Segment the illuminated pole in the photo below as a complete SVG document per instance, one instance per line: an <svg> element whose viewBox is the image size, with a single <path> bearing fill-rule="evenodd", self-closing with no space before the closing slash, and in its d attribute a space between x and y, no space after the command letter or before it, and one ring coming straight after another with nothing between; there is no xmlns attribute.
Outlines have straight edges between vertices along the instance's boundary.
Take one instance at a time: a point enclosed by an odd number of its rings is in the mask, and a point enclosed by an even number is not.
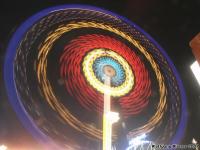
<svg viewBox="0 0 200 150"><path fill-rule="evenodd" d="M111 111L111 99L110 95L109 88L105 88L107 89L104 94L104 104L103 121L103 150L111 150L112 146L112 125L113 123L118 121L119 120L119 116L118 113L112 112ZM110 66L106 66L104 67L105 79L104 84L108 87L110 87L111 81L111 79L114 75L115 77L115 70Z"/></svg>
<svg viewBox="0 0 200 150"><path fill-rule="evenodd" d="M112 124L110 124L109 119L108 121L107 115L110 111L110 96L109 92L105 92L104 95L104 107L103 122L103 150L111 150L112 136ZM104 84L110 86L110 77L108 77L106 76Z"/></svg>

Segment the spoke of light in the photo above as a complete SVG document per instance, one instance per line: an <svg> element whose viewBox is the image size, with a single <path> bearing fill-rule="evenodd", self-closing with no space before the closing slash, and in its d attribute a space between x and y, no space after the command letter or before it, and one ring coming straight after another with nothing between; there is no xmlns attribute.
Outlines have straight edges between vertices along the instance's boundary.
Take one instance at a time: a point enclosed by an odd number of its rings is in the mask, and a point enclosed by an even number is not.
<svg viewBox="0 0 200 150"><path fill-rule="evenodd" d="M112 124L118 121L119 119L119 114L115 112L111 112L110 110L110 106L111 102L110 104L111 99L110 94L105 92L104 97L104 106L103 123L103 150L111 150L112 146ZM105 80L104 84L108 86L110 86L111 79L110 77L106 77Z"/></svg>
<svg viewBox="0 0 200 150"><path fill-rule="evenodd" d="M109 111L110 113L110 94L108 93L104 93L104 107L103 122L103 150L111 150L112 136L112 129L111 124L107 118L107 115L106 115ZM105 80L104 84L110 86L110 77L106 77Z"/></svg>
<svg viewBox="0 0 200 150"><path fill-rule="evenodd" d="M200 86L200 66L196 60L190 67L199 84Z"/></svg>
<svg viewBox="0 0 200 150"><path fill-rule="evenodd" d="M0 148L0 150L7 150L7 147L5 145L1 145Z"/></svg>

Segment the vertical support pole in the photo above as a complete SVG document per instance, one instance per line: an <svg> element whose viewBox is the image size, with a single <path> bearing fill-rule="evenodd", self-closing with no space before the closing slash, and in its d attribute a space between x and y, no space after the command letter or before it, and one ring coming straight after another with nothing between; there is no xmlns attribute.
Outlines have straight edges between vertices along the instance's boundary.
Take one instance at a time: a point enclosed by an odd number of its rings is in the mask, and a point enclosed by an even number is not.
<svg viewBox="0 0 200 150"><path fill-rule="evenodd" d="M105 91L104 96L104 105L103 120L103 150L111 150L112 144L112 123L109 121L107 116L110 111L111 107L110 104L111 106L111 98L109 92L106 93ZM110 77L106 76L104 83L105 85L110 86L110 81L111 83L110 79L111 81Z"/></svg>

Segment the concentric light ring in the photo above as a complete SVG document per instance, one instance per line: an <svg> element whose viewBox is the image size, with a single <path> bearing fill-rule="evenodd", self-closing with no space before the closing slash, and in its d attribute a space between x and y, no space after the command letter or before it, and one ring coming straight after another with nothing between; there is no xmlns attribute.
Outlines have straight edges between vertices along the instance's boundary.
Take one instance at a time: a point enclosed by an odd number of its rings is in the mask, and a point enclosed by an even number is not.
<svg viewBox="0 0 200 150"><path fill-rule="evenodd" d="M99 91L104 94L104 93L108 94L112 96L122 96L128 93L132 88L134 84L134 76L131 69L129 65L121 56L114 52L110 50L100 49L94 49L85 56L83 63L83 71L85 76L87 80L93 87ZM92 68L94 61L101 56L108 56L115 59L121 64L125 71L126 78L124 82L120 86L116 87L110 87L106 85L97 79Z"/></svg>
<svg viewBox="0 0 200 150"><path fill-rule="evenodd" d="M131 43L136 47L144 54L146 58L150 63L155 72L159 86L160 98L156 113L152 117L145 125L135 129L131 132L129 133L129 137L131 137L139 135L143 133L147 133L151 132L154 128L154 126L160 122L162 117L163 117L165 108L166 108L166 89L164 79L159 69L159 67L156 63L153 58L143 46L135 40L128 35L123 32L108 25L100 23L88 22L78 22L74 23L70 23L66 25L60 27L50 34L48 38L44 41L43 45L40 50L38 56L38 64L44 64L42 65L38 65L37 72L38 81L40 82L43 88L45 93L49 93L52 95L47 94L45 95L47 100L54 110L55 104L57 104L57 110L61 115L63 111L67 112L67 109L60 105L56 99L54 92L52 90L49 82L48 79L42 80L42 77L46 76L47 56L54 42L63 34L72 30L82 28L97 28L113 32L120 36L124 38ZM84 125L85 127L81 129L87 130L95 136L101 139L102 136L99 136L101 131L97 129L94 128L90 129L96 131L93 133L89 131L89 128ZM79 126L79 123L78 123L76 118L73 123L73 126ZM65 113L63 117L67 122L70 121L66 118L68 114L69 113ZM71 113L70 116L72 115Z"/></svg>
<svg viewBox="0 0 200 150"><path fill-rule="evenodd" d="M157 107L157 111L146 124L135 129L128 133L128 137L132 138L143 133L152 133L163 123L165 112L170 113L170 118L165 127L163 135L165 135L159 139L159 141L172 139L172 142L178 143L183 135L184 130L186 125L187 117L186 99L182 83L173 64L164 51L152 38L136 25L126 19L111 12L90 6L70 5L64 5L47 9L35 15L29 19L17 30L9 44L5 60L4 71L4 77L9 98L18 115L24 124L36 137L40 137L44 143L53 141L50 134L46 132L43 126L38 125L32 117L33 117L29 109L33 109L36 108L32 100L34 100L30 95L30 104L32 107L28 108L25 104L26 102L23 96L30 93L27 71L33 69L37 70L36 76L38 79L38 83L42 98L47 102L52 110L60 115L61 119L65 121L65 124L69 125L82 134L84 134L89 137L96 137L93 139L101 139L101 130L92 125L80 121L76 115L69 111L61 101L54 91L51 79L49 77L47 66L49 69L49 53L52 53L52 48L61 36L72 31L85 30L87 27L93 30L103 30L108 33L105 35L115 35L116 39L120 39L117 36L121 37L125 42L136 47L136 51L140 51L153 70L155 74L159 87L158 88L159 97ZM141 113L142 109L136 107L142 103L144 109L147 105L149 96L152 93L147 90L144 96L144 101L138 100L135 104L129 96L124 99L127 103L123 106L123 99L119 101L124 109L129 108L124 114L127 116L134 115ZM32 47L37 38L32 37L40 37L41 33L46 30L50 31L45 32L46 40L37 45L41 45L35 48L39 49L34 68L29 67L25 68L29 60L28 54L33 52ZM62 149L53 143L52 147L47 149ZM94 104L88 101L87 105L93 109L95 109ZM151 81L147 81L146 89L151 86ZM134 86L137 86L137 75L134 79ZM20 85L20 79L24 79L24 85ZM73 147L74 148L81 149L76 143ZM65 145L65 148L71 149L71 145ZM129 104L134 107L134 111L130 109ZM168 89L171 85L175 91ZM47 27L53 27L49 30ZM66 15L70 17L62 17ZM65 67L62 71L66 71ZM147 72L146 77L149 76ZM19 93L20 90L24 92ZM138 96L136 94L131 96ZM42 81L47 79L47 81Z"/></svg>

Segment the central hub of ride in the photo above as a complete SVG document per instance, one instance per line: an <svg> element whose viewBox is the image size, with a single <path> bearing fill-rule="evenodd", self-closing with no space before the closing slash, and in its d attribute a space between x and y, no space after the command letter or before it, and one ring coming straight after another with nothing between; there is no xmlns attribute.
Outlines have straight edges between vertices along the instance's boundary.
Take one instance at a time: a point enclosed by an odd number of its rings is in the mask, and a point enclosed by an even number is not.
<svg viewBox="0 0 200 150"><path fill-rule="evenodd" d="M107 65L103 67L103 70L104 74L111 78L115 76L116 75L116 71L115 70L112 66L108 65Z"/></svg>
<svg viewBox="0 0 200 150"><path fill-rule="evenodd" d="M132 89L134 85L134 75L132 70L127 61L120 55L114 51L106 49L94 49L87 53L83 60L82 67L83 65L83 72L86 79L92 87L103 94L107 93L109 90L109 95L114 97L118 97L123 96L132 90ZM110 84L109 86L105 84L104 85L106 77L110 77Z"/></svg>

